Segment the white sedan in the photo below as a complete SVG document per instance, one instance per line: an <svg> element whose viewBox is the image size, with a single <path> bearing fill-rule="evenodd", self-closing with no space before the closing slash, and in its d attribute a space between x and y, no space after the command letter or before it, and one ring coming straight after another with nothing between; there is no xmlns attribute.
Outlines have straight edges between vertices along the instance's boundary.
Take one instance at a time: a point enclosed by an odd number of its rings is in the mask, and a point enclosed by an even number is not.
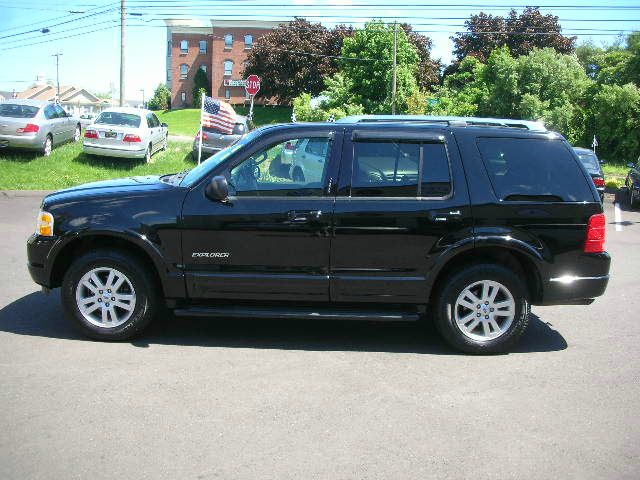
<svg viewBox="0 0 640 480"><path fill-rule="evenodd" d="M87 128L84 136L83 149L86 154L125 158L145 158L146 162L150 162L152 155L159 150L167 149L168 137L168 129L166 124L161 124L155 113L147 110L123 107L104 110Z"/></svg>

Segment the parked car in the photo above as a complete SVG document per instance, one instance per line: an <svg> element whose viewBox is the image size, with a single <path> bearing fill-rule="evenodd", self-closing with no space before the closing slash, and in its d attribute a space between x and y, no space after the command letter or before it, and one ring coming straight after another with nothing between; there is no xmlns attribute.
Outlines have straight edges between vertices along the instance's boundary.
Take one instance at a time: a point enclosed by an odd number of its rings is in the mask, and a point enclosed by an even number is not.
<svg viewBox="0 0 640 480"><path fill-rule="evenodd" d="M587 171L591 176L602 201L604 200L605 186L605 176L601 165L605 163L604 160L600 160L592 150L586 148L574 147L574 150Z"/></svg>
<svg viewBox="0 0 640 480"><path fill-rule="evenodd" d="M246 117L242 116L238 116L231 134L225 134L213 128L204 127L204 132L202 140L202 154L201 159L204 160L223 149L237 142L243 136L249 132L249 128ZM200 131L198 131L194 140L192 154L193 158L197 161L200 141Z"/></svg>
<svg viewBox="0 0 640 480"><path fill-rule="evenodd" d="M322 139L305 138L298 141L291 157L291 162L287 176L295 182L306 182L310 183L321 182L324 172L325 162L328 146L327 142Z"/></svg>
<svg viewBox="0 0 640 480"><path fill-rule="evenodd" d="M83 151L88 154L122 158L144 158L147 163L151 161L152 155L158 151L166 149L168 144L168 127L166 123L161 123L155 113L147 110L128 107L106 109L100 113L93 123L88 126L84 135Z"/></svg>
<svg viewBox="0 0 640 480"><path fill-rule="evenodd" d="M409 321L432 319L447 342L463 352L490 353L510 350L527 327L531 305L588 304L604 293L609 279L610 257L604 249L606 219L593 182L565 139L532 123L473 126L461 118L429 123L423 116L411 121L366 123L352 117L340 123L309 123L265 126L252 132L188 172L96 182L56 192L43 198L35 234L27 240L30 276L47 290L59 286L66 314L79 329L92 338L114 341L129 338L142 330L164 306L183 316ZM293 179L269 176L270 164L294 138L300 145L313 143L313 159L322 165L322 174Z"/></svg>
<svg viewBox="0 0 640 480"><path fill-rule="evenodd" d="M95 115L88 114L84 114L79 117L82 128L85 128L90 125L93 121L95 117Z"/></svg>
<svg viewBox="0 0 640 480"><path fill-rule="evenodd" d="M69 141L77 142L81 136L81 128L79 119L70 115L59 105L49 102L24 99L11 99L0 103L0 148L15 148L40 151L44 156L50 156L53 147Z"/></svg>
<svg viewBox="0 0 640 480"><path fill-rule="evenodd" d="M628 202L631 207L634 208L640 203L640 157L635 164L631 162L626 165L630 169L626 178L625 183L627 188Z"/></svg>

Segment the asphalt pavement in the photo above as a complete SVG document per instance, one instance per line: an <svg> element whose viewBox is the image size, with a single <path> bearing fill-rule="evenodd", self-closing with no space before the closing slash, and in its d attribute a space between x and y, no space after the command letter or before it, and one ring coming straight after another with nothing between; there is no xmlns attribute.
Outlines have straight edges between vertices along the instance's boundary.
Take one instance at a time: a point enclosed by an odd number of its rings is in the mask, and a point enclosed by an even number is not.
<svg viewBox="0 0 640 480"><path fill-rule="evenodd" d="M448 348L432 329L410 324L188 319L164 318L133 342L101 344L79 336L64 317L57 290L46 296L31 280L26 269L25 240L34 227L41 195L0 193L0 329L0 479L148 478L154 479L560 479L640 479L640 211L629 211L624 203L616 216L612 197L606 198L608 248L614 259L607 293L590 306L534 307L531 325L513 354L483 357L461 355Z"/></svg>

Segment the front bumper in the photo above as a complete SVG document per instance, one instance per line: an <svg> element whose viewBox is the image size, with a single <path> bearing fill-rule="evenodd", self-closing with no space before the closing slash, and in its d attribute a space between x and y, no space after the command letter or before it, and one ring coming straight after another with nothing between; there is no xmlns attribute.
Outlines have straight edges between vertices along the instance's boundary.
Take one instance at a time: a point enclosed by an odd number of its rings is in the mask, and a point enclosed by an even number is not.
<svg viewBox="0 0 640 480"><path fill-rule="evenodd" d="M28 269L31 276L35 283L48 288L52 288L51 269L50 260L51 256L51 252L57 239L56 237L44 237L33 233L28 239L27 244Z"/></svg>
<svg viewBox="0 0 640 480"><path fill-rule="evenodd" d="M83 150L86 154L122 158L144 158L146 155L146 146L141 149L125 148L118 148L110 146L99 146L87 144L83 144Z"/></svg>

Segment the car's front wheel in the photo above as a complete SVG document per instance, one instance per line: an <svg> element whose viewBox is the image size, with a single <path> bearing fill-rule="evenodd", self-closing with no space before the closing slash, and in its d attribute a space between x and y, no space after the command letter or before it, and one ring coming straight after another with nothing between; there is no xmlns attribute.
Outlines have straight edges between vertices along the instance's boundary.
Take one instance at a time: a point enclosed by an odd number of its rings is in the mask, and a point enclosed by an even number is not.
<svg viewBox="0 0 640 480"><path fill-rule="evenodd" d="M122 340L130 338L143 329L152 319L158 309L159 299L156 286L150 274L136 258L117 251L99 250L83 255L74 262L66 273L63 282L61 293L63 306L73 323L86 335L92 338L102 340Z"/></svg>
<svg viewBox="0 0 640 480"><path fill-rule="evenodd" d="M492 264L478 264L464 268L446 279L443 287L437 294L435 305L436 321L437 328L448 343L455 348L464 352L478 354L492 354L506 351L514 345L525 330L528 324L529 306L526 287L517 275L503 266Z"/></svg>

